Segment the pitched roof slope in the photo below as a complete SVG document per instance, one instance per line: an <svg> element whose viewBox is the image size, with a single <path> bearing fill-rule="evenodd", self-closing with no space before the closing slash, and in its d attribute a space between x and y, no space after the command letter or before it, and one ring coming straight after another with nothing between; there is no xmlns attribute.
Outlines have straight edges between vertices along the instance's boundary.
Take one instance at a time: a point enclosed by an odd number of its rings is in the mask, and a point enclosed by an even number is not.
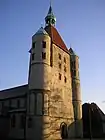
<svg viewBox="0 0 105 140"><path fill-rule="evenodd" d="M96 114L99 114L100 119L104 121L105 121L105 115L103 111L102 113L102 110L96 105L98 104L92 103L91 102L91 106L95 111L96 109Z"/></svg>
<svg viewBox="0 0 105 140"><path fill-rule="evenodd" d="M55 44L68 53L69 53L69 52L64 42L59 34L57 30L54 26L50 25L49 25L45 27L46 32L48 33L51 38L53 43Z"/></svg>
<svg viewBox="0 0 105 140"><path fill-rule="evenodd" d="M3 90L0 91L0 99L12 98L13 97L22 96L26 94L27 91L28 93L28 84L20 86L19 86L7 89Z"/></svg>

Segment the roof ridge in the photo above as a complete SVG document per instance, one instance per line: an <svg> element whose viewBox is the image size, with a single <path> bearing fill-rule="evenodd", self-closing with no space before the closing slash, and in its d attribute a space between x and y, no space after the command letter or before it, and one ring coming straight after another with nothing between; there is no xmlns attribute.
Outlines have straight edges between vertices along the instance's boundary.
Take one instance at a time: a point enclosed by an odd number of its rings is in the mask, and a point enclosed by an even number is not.
<svg viewBox="0 0 105 140"><path fill-rule="evenodd" d="M62 49L68 53L69 53L69 51L66 46L61 36L55 27L51 25L49 25L45 27L46 32L48 33L51 38L52 42L58 46L58 47Z"/></svg>

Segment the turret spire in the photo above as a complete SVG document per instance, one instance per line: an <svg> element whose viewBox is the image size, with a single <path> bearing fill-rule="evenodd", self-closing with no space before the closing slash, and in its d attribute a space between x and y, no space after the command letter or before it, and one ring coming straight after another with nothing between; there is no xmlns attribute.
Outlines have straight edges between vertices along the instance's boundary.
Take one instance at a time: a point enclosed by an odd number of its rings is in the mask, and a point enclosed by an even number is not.
<svg viewBox="0 0 105 140"><path fill-rule="evenodd" d="M45 21L46 25L54 25L55 27L56 19L56 18L53 13L51 4L51 0L50 1L50 5L47 16L45 17Z"/></svg>

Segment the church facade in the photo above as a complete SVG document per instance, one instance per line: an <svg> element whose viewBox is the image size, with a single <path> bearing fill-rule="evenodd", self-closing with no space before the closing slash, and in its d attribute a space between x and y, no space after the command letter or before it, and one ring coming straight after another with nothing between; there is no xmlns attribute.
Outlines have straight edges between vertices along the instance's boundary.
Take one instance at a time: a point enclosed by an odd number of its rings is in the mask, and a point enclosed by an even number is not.
<svg viewBox="0 0 105 140"><path fill-rule="evenodd" d="M65 44L63 40L59 34L55 26L56 20L52 10L52 7L50 6L47 16L45 18L45 27L41 27L32 37L32 46L30 50L30 60L29 67L28 84L13 88L0 91L0 111L1 115L5 114L9 114L10 120L9 138L21 139L34 140L34 139L41 140L54 140L63 139L78 138L82 138L83 134L82 121L82 105L80 88L79 67L79 58L74 52L72 48L68 49Z"/></svg>

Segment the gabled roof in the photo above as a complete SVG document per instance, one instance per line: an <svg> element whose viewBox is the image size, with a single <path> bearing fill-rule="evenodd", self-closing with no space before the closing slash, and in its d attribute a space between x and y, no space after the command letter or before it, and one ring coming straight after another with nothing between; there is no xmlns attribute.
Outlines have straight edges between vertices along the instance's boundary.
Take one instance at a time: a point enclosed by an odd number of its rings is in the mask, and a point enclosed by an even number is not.
<svg viewBox="0 0 105 140"><path fill-rule="evenodd" d="M28 93L28 84L20 86L19 86L7 89L3 90L0 91L0 101L1 99L12 98L20 96L24 96L26 93L27 91Z"/></svg>
<svg viewBox="0 0 105 140"><path fill-rule="evenodd" d="M89 104L91 103L86 103L82 105L82 110L83 126L83 134L85 138L89 138L90 136L90 127L91 129L91 134L92 138L104 138L105 134L104 130L105 120L105 115L97 105L98 104L93 103Z"/></svg>
<svg viewBox="0 0 105 140"><path fill-rule="evenodd" d="M101 120L105 121L105 115L102 111L97 105L98 104L92 103L91 104L91 109L92 107L95 111L96 109L97 114L99 114L99 115L101 119Z"/></svg>
<svg viewBox="0 0 105 140"><path fill-rule="evenodd" d="M102 119L100 120L105 121L105 115L101 109L100 109L96 103L90 103L92 104L86 103L82 105L83 109L84 116L85 115L89 116L86 114L89 113L88 110L89 108L91 111L91 115L93 113L95 117L95 119Z"/></svg>
<svg viewBox="0 0 105 140"><path fill-rule="evenodd" d="M69 52L64 42L59 34L57 30L54 26L50 25L49 25L45 27L46 32L48 33L51 38L52 42L53 43L63 50L67 52L68 54Z"/></svg>

